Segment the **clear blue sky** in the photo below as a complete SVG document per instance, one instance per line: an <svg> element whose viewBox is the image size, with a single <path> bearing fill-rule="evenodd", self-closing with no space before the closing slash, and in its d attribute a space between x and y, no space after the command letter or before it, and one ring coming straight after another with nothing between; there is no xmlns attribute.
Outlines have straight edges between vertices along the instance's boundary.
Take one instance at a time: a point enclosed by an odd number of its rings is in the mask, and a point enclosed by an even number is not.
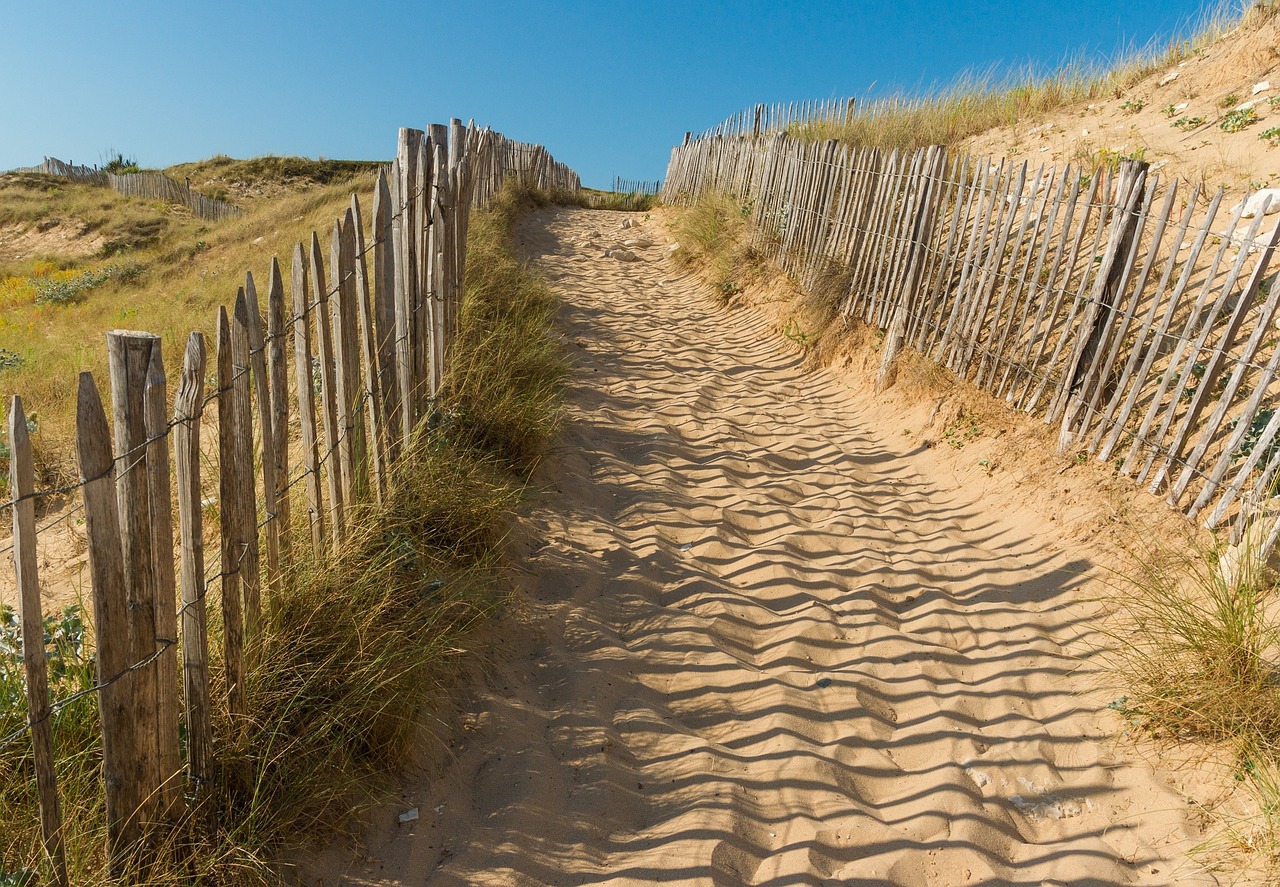
<svg viewBox="0 0 1280 887"><path fill-rule="evenodd" d="M242 157L271 153L350 159L389 158L398 128L468 116L523 141L540 142L582 174L585 185L604 186L614 177L659 178L671 147L688 130L702 130L750 103L852 95L883 94L891 86L919 87L950 79L965 69L1058 63L1071 54L1111 57L1129 46L1176 33L1202 12L1204 0L1155 0L1141 3L1088 0L797 2L737 2L473 0L454 2L224 0L96 3L0 0L0 170L37 163L46 154L80 162L99 162L111 146L154 168L222 153Z"/></svg>

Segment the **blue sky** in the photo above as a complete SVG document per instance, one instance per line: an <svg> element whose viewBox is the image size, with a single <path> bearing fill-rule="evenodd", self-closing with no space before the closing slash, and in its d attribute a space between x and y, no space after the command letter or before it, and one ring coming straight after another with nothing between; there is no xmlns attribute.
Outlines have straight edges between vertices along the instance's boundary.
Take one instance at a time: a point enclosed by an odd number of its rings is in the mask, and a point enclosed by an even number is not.
<svg viewBox="0 0 1280 887"><path fill-rule="evenodd" d="M100 162L112 146L154 167L221 154L243 157L271 153L351 159L389 158L399 127L470 116L517 139L541 143L581 173L587 186L605 186L615 175L648 179L662 176L671 144L753 103L852 95L881 95L894 86L913 88L946 81L965 69L1060 63L1067 56L1112 57L1127 47L1176 34L1202 12L1204 0L1159 0L1143 3L1085 0L842 2L680 2L637 0L628 3L483 0L476 2L242 2L238 0L91 3L74 0L40 3L0 0L0 170L36 163L46 154L78 162Z"/></svg>

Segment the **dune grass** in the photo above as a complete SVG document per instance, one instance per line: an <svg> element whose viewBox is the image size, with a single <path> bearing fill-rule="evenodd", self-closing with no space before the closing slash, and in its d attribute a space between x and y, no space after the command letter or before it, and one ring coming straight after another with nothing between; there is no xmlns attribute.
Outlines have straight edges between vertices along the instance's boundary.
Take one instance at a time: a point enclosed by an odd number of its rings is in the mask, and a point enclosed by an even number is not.
<svg viewBox="0 0 1280 887"><path fill-rule="evenodd" d="M1197 53L1238 26L1248 26L1254 17L1274 14L1274 8L1260 3L1242 12L1238 3L1224 2L1210 9L1184 29L1186 36L1134 48L1118 58L1070 61L1050 73L1033 68L965 72L945 86L932 88L920 94L902 91L885 97L878 113L867 115L857 114L845 121L819 121L793 124L787 132L796 139L817 141L835 139L849 145L908 150L929 145L952 145L998 127L1024 123L1071 104L1102 98L1119 98L1138 81Z"/></svg>
<svg viewBox="0 0 1280 887"><path fill-rule="evenodd" d="M267 596L256 664L246 680L249 716L234 722L223 708L215 716L217 770L191 815L172 830L156 834L156 863L135 875L137 883L279 884L281 853L343 834L366 808L386 797L397 774L432 752L436 742L422 717L426 708L443 708L465 665L478 659L475 630L488 623L507 601L500 548L515 508L559 424L563 352L551 326L556 301L548 287L522 265L510 244L510 226L535 197L508 190L491 211L474 213L468 245L469 271L459 336L435 411L406 450L383 503L358 506L351 514L351 536L339 551L313 555L305 528L295 527L293 546L306 553ZM92 694L57 717L55 726L72 880L78 884L104 884L104 825L96 701ZM41 877L38 821L29 745L19 742L0 754L0 886ZM209 604L215 706L222 706L226 688L218 686L219 603ZM24 717L19 706L0 715L0 734ZM92 651L82 647L73 658L85 669Z"/></svg>
<svg viewBox="0 0 1280 887"><path fill-rule="evenodd" d="M172 379L181 367L181 344L193 329L212 335L218 305L231 303L247 269L264 281L272 254L286 259L293 245L318 230L323 241L355 190L367 202L374 181L367 171L355 178L339 178L327 184L302 183L248 206L245 217L217 223L195 219L183 208L121 195L105 188L67 183L47 176L0 176L0 224L30 225L56 219L67 229L83 228L106 239L101 250L69 258L66 251L33 254L20 260L0 261L0 356L0 395L20 394L38 421L33 440L40 482L53 485L73 479L72 427L77 373L92 370L102 386L106 379L105 331L115 328L141 329L160 335L166 344L166 369ZM97 275L107 269L123 270L57 304L38 299L40 275Z"/></svg>

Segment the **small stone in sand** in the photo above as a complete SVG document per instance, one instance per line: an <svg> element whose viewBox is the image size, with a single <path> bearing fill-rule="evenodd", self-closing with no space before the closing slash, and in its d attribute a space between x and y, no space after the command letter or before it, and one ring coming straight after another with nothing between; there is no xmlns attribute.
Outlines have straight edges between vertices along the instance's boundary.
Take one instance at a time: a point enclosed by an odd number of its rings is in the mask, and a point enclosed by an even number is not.
<svg viewBox="0 0 1280 887"><path fill-rule="evenodd" d="M1252 95L1257 95L1270 89L1272 85L1267 81L1261 81L1253 86L1251 92Z"/></svg>
<svg viewBox="0 0 1280 887"><path fill-rule="evenodd" d="M417 820L419 817L419 809L415 807L399 815L398 819L401 824L405 824Z"/></svg>

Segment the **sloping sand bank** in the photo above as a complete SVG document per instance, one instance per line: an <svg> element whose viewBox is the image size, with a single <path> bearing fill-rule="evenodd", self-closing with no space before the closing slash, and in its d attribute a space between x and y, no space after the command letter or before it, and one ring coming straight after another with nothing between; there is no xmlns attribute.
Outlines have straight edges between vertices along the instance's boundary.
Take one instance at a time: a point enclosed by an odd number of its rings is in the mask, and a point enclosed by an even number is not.
<svg viewBox="0 0 1280 887"><path fill-rule="evenodd" d="M830 374L803 370L800 355L749 312L727 312L694 280L679 277L661 256L666 237L656 220L620 232L621 213L547 211L526 220L520 237L564 297L563 326L573 358L567 433L539 479L550 490L528 519L529 636L510 639L510 660L482 695L443 775L406 787L402 807L379 814L370 829L367 860L340 874L347 884L406 884L973 885L1216 883L1184 854L1197 839L1182 799L1110 738L1118 723L1092 685L1087 598L1102 592L1095 568L1032 510L987 512L971 490L932 483L901 429L876 428L857 399ZM652 237L633 263L601 256L625 237ZM401 825L395 815L413 806L420 818Z"/></svg>

